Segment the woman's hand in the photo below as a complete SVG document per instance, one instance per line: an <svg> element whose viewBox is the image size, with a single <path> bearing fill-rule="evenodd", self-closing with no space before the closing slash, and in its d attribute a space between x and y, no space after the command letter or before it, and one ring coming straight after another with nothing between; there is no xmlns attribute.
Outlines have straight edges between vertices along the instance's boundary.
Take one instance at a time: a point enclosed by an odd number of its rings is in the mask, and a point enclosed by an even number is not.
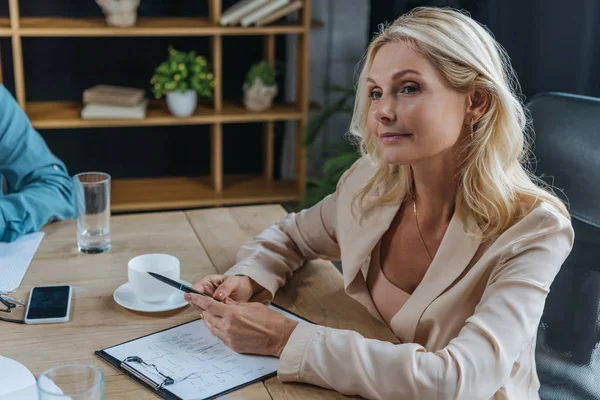
<svg viewBox="0 0 600 400"><path fill-rule="evenodd" d="M261 291L264 288L247 276L233 276L219 275L215 274L206 276L196 282L193 286L193 288L214 298L221 301L228 297L236 301L243 302L247 302L251 299L253 295Z"/></svg>
<svg viewBox="0 0 600 400"><path fill-rule="evenodd" d="M222 340L228 347L239 353L247 353L279 357L298 322L290 319L260 303L239 303L227 297L225 303L221 303L211 298L195 294L186 293L185 298L200 314L211 333Z"/></svg>

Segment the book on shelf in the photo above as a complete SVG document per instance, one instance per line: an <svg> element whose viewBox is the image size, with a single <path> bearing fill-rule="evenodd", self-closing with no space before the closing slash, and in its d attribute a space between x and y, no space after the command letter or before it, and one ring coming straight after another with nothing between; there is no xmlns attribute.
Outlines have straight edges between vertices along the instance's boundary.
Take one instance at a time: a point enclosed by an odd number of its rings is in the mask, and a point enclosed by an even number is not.
<svg viewBox="0 0 600 400"><path fill-rule="evenodd" d="M259 8L252 12L246 15L241 19L240 24L245 27L249 26L255 23L261 19L282 8L289 4L291 0L272 0L264 6Z"/></svg>
<svg viewBox="0 0 600 400"><path fill-rule="evenodd" d="M244 16L254 11L260 7L268 3L270 0L241 0L223 12L221 16L220 22L222 26L229 25L234 25L238 23Z"/></svg>
<svg viewBox="0 0 600 400"><path fill-rule="evenodd" d="M143 100L138 104L131 106L112 105L91 103L86 104L82 109L81 114L81 118L86 119L145 119L148 100Z"/></svg>
<svg viewBox="0 0 600 400"><path fill-rule="evenodd" d="M86 119L144 119L146 115L146 110L148 101L144 98L145 94L144 90L130 87L100 84L85 90L83 94L83 100L84 106L81 111L81 118Z"/></svg>
<svg viewBox="0 0 600 400"><path fill-rule="evenodd" d="M303 4L302 0L296 0L266 16L255 23L256 26L263 26L273 22L290 14L302 8Z"/></svg>
<svg viewBox="0 0 600 400"><path fill-rule="evenodd" d="M132 107L140 104L140 103L144 98L144 90L135 88L111 85L97 85L85 90L83 93L83 104L103 104L117 106L127 106Z"/></svg>

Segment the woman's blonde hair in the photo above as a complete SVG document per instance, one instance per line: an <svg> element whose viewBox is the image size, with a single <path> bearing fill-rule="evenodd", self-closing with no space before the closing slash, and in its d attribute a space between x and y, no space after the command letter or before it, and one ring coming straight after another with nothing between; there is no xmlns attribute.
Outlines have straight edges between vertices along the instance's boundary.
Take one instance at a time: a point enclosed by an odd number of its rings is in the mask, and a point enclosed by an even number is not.
<svg viewBox="0 0 600 400"><path fill-rule="evenodd" d="M551 204L569 219L569 215L565 206L542 181L526 169L523 164L531 151L524 132L530 127L525 109L518 95L520 87L505 51L486 29L467 15L449 8L419 7L401 16L383 29L370 43L358 81L350 134L358 139L362 156L369 155L378 168L369 183L353 197L355 205L363 213L374 205L395 203L406 200L412 190L412 173L409 165L387 165L381 160L376 136L368 132L367 119L370 100L365 90L366 80L375 54L386 43L402 41L426 56L440 72L452 89L465 93L477 88L485 90L489 96L488 108L473 126L473 133L467 148L466 157L457 176L459 186L456 201L456 211L464 222L467 214L472 214L477 222L484 239L501 233L511 226L533 206L541 201ZM376 200L367 195L378 186L388 188Z"/></svg>

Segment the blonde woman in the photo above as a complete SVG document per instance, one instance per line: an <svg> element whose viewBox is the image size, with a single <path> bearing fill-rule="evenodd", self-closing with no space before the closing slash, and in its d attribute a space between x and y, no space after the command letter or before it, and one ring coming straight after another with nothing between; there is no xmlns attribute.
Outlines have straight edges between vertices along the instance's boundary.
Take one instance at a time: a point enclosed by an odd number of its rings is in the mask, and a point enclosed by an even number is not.
<svg viewBox="0 0 600 400"><path fill-rule="evenodd" d="M417 8L388 25L370 44L358 85L351 132L359 138L363 157L341 177L336 192L309 209L288 216L240 248L237 264L224 275L207 276L194 285L215 298L191 295L186 298L201 313L208 328L237 352L279 356L279 380L304 382L371 399L536 399L539 387L534 356L536 333L550 285L572 248L574 235L566 208L554 195L541 187L522 165L528 151L524 134L527 121L507 55L483 27L464 14L450 9ZM364 338L356 332L291 321L260 303L246 303L253 296L270 298L307 259L342 259L345 290L378 320L388 325L402 343L397 344Z"/></svg>

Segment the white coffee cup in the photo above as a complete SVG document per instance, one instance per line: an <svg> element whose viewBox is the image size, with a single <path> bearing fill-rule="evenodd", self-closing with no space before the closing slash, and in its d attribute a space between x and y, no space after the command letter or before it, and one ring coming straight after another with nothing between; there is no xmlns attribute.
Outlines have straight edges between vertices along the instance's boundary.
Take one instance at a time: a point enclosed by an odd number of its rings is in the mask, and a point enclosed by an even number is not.
<svg viewBox="0 0 600 400"><path fill-rule="evenodd" d="M154 253L156 254L146 254L135 257L128 262L128 281L132 288L134 295L143 301L153 303L164 302L178 290L150 276L147 272L153 272L175 280L180 280L180 262L176 257L166 254Z"/></svg>

